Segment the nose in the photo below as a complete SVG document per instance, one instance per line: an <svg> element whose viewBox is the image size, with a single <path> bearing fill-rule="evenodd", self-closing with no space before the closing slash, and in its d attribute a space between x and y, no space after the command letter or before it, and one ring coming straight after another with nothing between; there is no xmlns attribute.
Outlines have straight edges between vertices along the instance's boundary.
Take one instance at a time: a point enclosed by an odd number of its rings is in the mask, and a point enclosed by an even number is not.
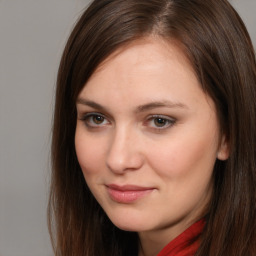
<svg viewBox="0 0 256 256"><path fill-rule="evenodd" d="M122 174L129 171L139 170L142 166L144 162L144 158L139 137L139 135L126 128L118 130L116 130L113 135L109 143L109 148L106 160L106 164L109 169L113 172L117 174Z"/></svg>

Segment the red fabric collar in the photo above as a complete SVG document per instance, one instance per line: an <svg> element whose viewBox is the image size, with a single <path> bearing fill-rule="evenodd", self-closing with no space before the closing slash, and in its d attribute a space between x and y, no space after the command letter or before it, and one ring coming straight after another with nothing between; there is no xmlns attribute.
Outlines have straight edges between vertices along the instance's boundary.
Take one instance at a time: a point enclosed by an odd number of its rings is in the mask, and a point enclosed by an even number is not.
<svg viewBox="0 0 256 256"><path fill-rule="evenodd" d="M163 248L163 250L156 256L193 256L196 252L199 246L199 242L198 239L194 242L191 245L190 242L201 234L203 229L205 225L205 220L203 219L195 223L187 229Z"/></svg>

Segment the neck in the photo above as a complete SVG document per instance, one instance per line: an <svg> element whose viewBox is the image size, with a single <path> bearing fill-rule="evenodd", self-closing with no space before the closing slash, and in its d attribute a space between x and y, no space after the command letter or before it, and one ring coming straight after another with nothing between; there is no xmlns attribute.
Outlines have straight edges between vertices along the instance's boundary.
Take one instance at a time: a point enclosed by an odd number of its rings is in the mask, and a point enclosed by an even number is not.
<svg viewBox="0 0 256 256"><path fill-rule="evenodd" d="M184 231L192 224L190 222L189 224L185 226L176 225L166 228L165 226L163 229L155 230L151 232L150 231L144 232L140 232L139 235L140 243L139 256L154 256L156 255L171 241Z"/></svg>
<svg viewBox="0 0 256 256"><path fill-rule="evenodd" d="M188 253L189 251L190 254L195 253L198 248L198 240L201 233L205 224L205 222L203 219L191 225L185 226L181 229L178 227L172 227L171 230L165 228L165 229L152 232L143 232L139 233L140 243L139 256L156 256L168 243L169 245L163 250L168 251L172 251L172 255L177 255L175 254L179 252ZM192 244L189 243L194 239L195 239ZM179 254L182 255L184 254Z"/></svg>

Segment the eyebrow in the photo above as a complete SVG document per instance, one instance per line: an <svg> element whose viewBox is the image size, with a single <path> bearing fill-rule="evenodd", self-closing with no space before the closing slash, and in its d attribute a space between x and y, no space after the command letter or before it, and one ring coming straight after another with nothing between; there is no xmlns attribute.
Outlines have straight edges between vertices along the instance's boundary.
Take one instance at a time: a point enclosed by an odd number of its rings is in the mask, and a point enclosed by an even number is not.
<svg viewBox="0 0 256 256"><path fill-rule="evenodd" d="M184 104L179 102L163 101L155 101L157 102L152 102L147 104L141 105L137 107L136 112L141 112L148 111L153 109L162 107L173 108L190 109Z"/></svg>
<svg viewBox="0 0 256 256"><path fill-rule="evenodd" d="M172 108L189 109L188 106L182 103L178 102L173 102L165 100L163 101L156 101L141 105L140 105L134 109L136 113L148 111L157 108L165 107L169 108ZM87 100L82 98L78 98L77 103L78 104L80 104L88 106L96 109L100 111L107 111L107 108L93 101Z"/></svg>
<svg viewBox="0 0 256 256"><path fill-rule="evenodd" d="M80 98L78 98L77 103L78 104L80 104L88 106L96 109L102 111L107 109L107 108L93 101L88 100Z"/></svg>

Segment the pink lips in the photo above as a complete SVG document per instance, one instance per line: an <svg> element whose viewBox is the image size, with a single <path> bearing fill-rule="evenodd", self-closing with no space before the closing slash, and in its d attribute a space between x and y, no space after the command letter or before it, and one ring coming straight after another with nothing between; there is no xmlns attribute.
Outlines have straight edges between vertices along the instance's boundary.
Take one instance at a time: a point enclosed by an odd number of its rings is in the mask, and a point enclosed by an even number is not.
<svg viewBox="0 0 256 256"><path fill-rule="evenodd" d="M107 185L107 190L109 195L112 200L117 202L120 203L131 203L145 196L150 193L154 190L154 188L142 187L131 185L120 186L113 184L109 184L111 185Z"/></svg>

